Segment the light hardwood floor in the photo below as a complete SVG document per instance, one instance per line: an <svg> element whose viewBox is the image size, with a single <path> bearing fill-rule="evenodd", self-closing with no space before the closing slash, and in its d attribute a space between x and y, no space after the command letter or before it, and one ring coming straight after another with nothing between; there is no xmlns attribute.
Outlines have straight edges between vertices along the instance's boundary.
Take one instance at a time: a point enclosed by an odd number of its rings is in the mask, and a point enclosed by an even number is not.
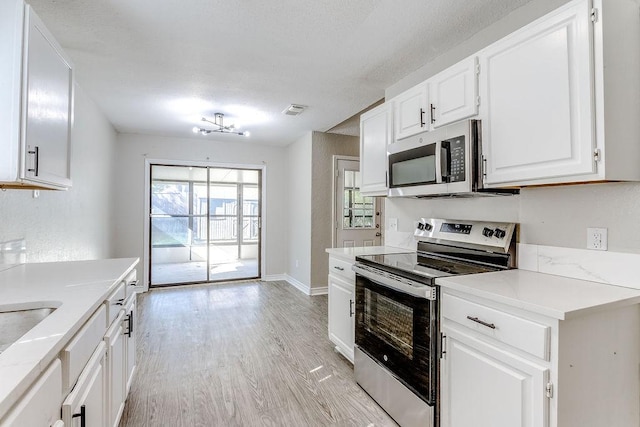
<svg viewBox="0 0 640 427"><path fill-rule="evenodd" d="M327 296L308 297L285 282L253 282L227 285L205 285L155 290L138 296L138 368L120 426L396 426L392 419L356 384L351 363L335 352L327 336Z"/></svg>

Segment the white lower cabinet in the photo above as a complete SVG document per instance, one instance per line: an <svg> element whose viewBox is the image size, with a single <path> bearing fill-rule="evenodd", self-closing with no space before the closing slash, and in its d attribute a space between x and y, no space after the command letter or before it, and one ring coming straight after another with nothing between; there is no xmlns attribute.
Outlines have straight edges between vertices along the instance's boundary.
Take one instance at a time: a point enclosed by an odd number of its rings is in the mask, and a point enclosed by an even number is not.
<svg viewBox="0 0 640 427"><path fill-rule="evenodd" d="M37 427L47 427L51 426L60 427L59 421L60 415L60 404L62 400L62 374L61 363L59 359L55 359L51 364L14 408L2 421L0 426L5 427L16 427L20 426Z"/></svg>
<svg viewBox="0 0 640 427"><path fill-rule="evenodd" d="M330 270L328 277L328 330L330 340L336 345L336 349L350 361L353 363L354 355L355 323L355 275L351 269L353 263L330 256L329 264Z"/></svg>
<svg viewBox="0 0 640 427"><path fill-rule="evenodd" d="M107 345L107 351L108 403L107 426L117 426L124 408L124 404L126 399L126 380L125 376L126 358L126 347L123 322L124 322L124 312L121 312L105 335L105 341Z"/></svg>
<svg viewBox="0 0 640 427"><path fill-rule="evenodd" d="M523 359L512 353L486 344L461 332L445 326L441 330L446 336L446 355L442 364L442 381L441 397L442 425L454 427L548 427L548 411L549 401L545 395L545 386L548 381L549 369Z"/></svg>
<svg viewBox="0 0 640 427"><path fill-rule="evenodd" d="M62 406L62 416L65 426L81 426L102 427L107 425L106 420L106 365L106 344L101 342L90 359L78 380L73 390L65 400Z"/></svg>
<svg viewBox="0 0 640 427"><path fill-rule="evenodd" d="M353 363L354 345L354 330L355 326L354 322L355 298L354 294L355 288L354 284L344 279L330 275L329 278L329 334L330 338L336 345L338 350Z"/></svg>
<svg viewBox="0 0 640 427"><path fill-rule="evenodd" d="M134 375L136 366L136 346L135 331L137 330L136 301L136 294L133 292L127 303L125 310L126 315L125 318L125 339L126 367L125 371L126 375L126 395L129 391L130 390Z"/></svg>
<svg viewBox="0 0 640 427"><path fill-rule="evenodd" d="M489 300L457 290L442 287L441 320L442 343L440 388L441 392L441 427L571 427L640 426L640 381L638 377L640 362L640 305L631 305L572 314L570 318L556 318L522 309L516 299L513 306Z"/></svg>

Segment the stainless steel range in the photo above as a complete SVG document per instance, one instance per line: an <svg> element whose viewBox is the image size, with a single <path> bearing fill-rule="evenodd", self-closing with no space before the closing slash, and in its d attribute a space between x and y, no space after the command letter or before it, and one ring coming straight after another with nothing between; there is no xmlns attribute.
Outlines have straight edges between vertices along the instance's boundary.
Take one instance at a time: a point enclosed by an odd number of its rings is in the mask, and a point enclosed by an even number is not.
<svg viewBox="0 0 640 427"><path fill-rule="evenodd" d="M357 382L403 427L430 427L439 425L439 367L440 351L439 312L439 289L434 280L439 277L463 274L474 274L515 267L516 224L480 221L433 219L421 218L414 233L418 240L416 253L408 254L374 255L357 257L353 268L356 273L356 325L354 367Z"/></svg>

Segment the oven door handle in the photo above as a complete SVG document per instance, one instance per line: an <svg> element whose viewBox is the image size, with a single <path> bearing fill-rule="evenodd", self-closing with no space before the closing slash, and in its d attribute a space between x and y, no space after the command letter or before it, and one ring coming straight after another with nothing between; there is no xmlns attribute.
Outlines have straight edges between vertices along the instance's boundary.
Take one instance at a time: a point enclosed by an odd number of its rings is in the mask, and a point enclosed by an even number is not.
<svg viewBox="0 0 640 427"><path fill-rule="evenodd" d="M410 295L431 300L436 300L437 296L437 292L436 287L431 286L415 281L390 274L380 270L373 271L367 267L356 264L351 268L356 274L364 277L379 285L394 289Z"/></svg>

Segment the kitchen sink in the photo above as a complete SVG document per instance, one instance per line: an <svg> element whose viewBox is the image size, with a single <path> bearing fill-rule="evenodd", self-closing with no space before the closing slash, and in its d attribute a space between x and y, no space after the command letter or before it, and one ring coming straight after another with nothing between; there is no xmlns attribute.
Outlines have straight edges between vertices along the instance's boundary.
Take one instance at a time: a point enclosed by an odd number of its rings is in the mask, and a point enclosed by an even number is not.
<svg viewBox="0 0 640 427"><path fill-rule="evenodd" d="M40 307L36 308L6 311L2 311L0 307L0 354L39 323L56 310L56 308L44 307L46 308Z"/></svg>

